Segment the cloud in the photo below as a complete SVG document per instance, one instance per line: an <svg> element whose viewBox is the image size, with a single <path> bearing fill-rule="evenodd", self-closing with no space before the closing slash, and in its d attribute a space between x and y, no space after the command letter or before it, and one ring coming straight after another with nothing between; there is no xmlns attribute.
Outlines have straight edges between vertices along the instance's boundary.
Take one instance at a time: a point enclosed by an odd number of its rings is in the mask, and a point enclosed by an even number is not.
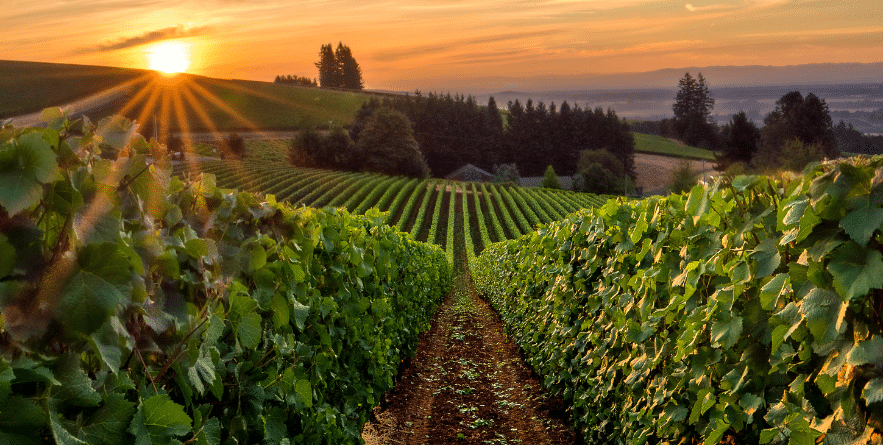
<svg viewBox="0 0 883 445"><path fill-rule="evenodd" d="M406 59L417 56L450 51L455 51L461 47L465 46L486 44L507 41L529 39L560 34L559 30L547 30L545 31L531 31L488 36L469 39L462 39L434 44L422 45L406 48L386 50L376 52L371 56L375 60L394 61Z"/></svg>
<svg viewBox="0 0 883 445"><path fill-rule="evenodd" d="M152 31L150 31L134 37L125 38L117 41L100 45L94 50L102 52L118 50L137 46L158 41L201 35L208 30L208 27L185 27L181 25L177 25Z"/></svg>
<svg viewBox="0 0 883 445"><path fill-rule="evenodd" d="M737 7L735 5L727 4L714 4L703 6L695 6L690 3L685 4L686 9L691 12L698 12L707 11L729 9L733 9Z"/></svg>

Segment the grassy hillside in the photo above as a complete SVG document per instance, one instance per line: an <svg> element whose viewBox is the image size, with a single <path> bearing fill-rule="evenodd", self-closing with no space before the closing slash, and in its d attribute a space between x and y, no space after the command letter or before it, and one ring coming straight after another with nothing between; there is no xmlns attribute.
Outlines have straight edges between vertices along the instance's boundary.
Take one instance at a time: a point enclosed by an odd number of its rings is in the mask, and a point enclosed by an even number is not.
<svg viewBox="0 0 883 445"><path fill-rule="evenodd" d="M358 108L370 97L367 93L348 92L299 87L264 82L235 80L224 80L184 74L174 79L158 77L158 81L151 80L138 87L125 103L89 115L94 119L114 114L121 114L144 125L152 126L154 115L159 122L160 133L164 127L171 131L204 131L217 130L226 131L249 130L298 129L321 126L350 124ZM163 116L168 116L167 121L163 122Z"/></svg>
<svg viewBox="0 0 883 445"><path fill-rule="evenodd" d="M64 104L134 79L147 72L141 70L96 66L16 61L0 60L0 117L13 116L38 111L49 106Z"/></svg>
<svg viewBox="0 0 883 445"><path fill-rule="evenodd" d="M714 155L712 151L695 147L680 144L660 136L638 133L633 133L635 144L635 151L656 154L679 157L710 160L714 160Z"/></svg>
<svg viewBox="0 0 883 445"><path fill-rule="evenodd" d="M219 131L290 129L321 126L349 124L358 109L370 96L366 93L349 92L297 87L266 82L216 79L187 74L170 77L155 74L150 71L107 67L30 62L0 61L0 117L14 116L41 110L46 107L62 105L124 83L138 79L125 97L110 104L84 111L94 121L113 114L121 114L140 123L143 134L150 134L155 116L161 130L180 131L186 128L192 131Z"/></svg>

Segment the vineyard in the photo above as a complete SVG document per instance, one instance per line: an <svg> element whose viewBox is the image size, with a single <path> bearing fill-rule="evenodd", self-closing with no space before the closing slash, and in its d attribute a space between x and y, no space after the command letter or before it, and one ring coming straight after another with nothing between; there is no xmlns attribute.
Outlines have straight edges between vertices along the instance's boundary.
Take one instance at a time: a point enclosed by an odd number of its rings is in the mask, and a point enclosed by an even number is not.
<svg viewBox="0 0 883 445"><path fill-rule="evenodd" d="M414 240L440 245L453 259L456 220L463 219L464 236L469 239L467 255L478 255L488 244L519 237L534 230L537 225L559 220L580 209L602 205L607 199L596 195L548 189L537 189L486 183L465 183L435 179L419 179L293 167L289 164L245 161L200 160L180 163L173 168L173 174L183 177L201 177L202 173L212 175L217 186L274 196L277 201L315 208L342 207L354 214L363 214L372 208L386 213L386 223L410 234Z"/></svg>
<svg viewBox="0 0 883 445"><path fill-rule="evenodd" d="M747 443L800 445L881 443L883 413L883 157L817 164L791 180L744 176L694 187L690 193L630 201L541 189L296 168L281 163L200 159L172 163L159 145L134 134L130 125L99 122L100 131L47 109L46 128L0 129L0 444L363 443L362 430L396 382L404 362L411 360L440 312L448 321L434 333L436 354L422 364L437 373L412 388L430 400L443 400L461 420L450 428L434 415L408 421L424 435L402 443L507 443L521 432L504 424L525 428L509 414L532 410L511 398L533 387L508 379L517 367L502 355L504 335L477 326L502 325L544 387L561 400L583 443ZM474 361L450 355L455 350L473 354ZM518 437L549 437L535 429ZM556 438L574 433L562 425Z"/></svg>

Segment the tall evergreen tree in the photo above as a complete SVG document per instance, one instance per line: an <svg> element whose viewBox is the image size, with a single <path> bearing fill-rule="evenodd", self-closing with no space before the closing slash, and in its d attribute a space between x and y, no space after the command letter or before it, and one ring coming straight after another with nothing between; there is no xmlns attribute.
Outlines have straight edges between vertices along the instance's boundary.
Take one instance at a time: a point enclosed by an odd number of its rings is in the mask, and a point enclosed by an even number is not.
<svg viewBox="0 0 883 445"><path fill-rule="evenodd" d="M715 101L710 95L705 79L701 73L694 79L688 71L679 82L679 90L676 96L673 106L674 115L673 119L675 131L679 138L689 145L702 146L713 149L717 144L716 129L711 119L711 114Z"/></svg>
<svg viewBox="0 0 883 445"><path fill-rule="evenodd" d="M331 44L330 43L326 45L321 45L319 62L315 64L319 71L319 83L321 87L328 88L336 88L340 87L341 72Z"/></svg>
<svg viewBox="0 0 883 445"><path fill-rule="evenodd" d="M353 56L349 47L339 43L335 53L335 57L338 67L340 77L338 87L347 89L362 90L364 86L361 69Z"/></svg>

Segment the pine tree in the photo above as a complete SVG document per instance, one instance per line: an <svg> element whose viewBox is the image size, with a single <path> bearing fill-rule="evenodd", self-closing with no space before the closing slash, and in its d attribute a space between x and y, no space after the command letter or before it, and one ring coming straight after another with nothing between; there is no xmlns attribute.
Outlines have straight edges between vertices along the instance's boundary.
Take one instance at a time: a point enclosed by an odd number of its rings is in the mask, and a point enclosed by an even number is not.
<svg viewBox="0 0 883 445"><path fill-rule="evenodd" d="M335 53L335 57L340 75L340 81L338 87L347 89L362 90L364 86L361 69L353 56L349 47L339 43Z"/></svg>
<svg viewBox="0 0 883 445"><path fill-rule="evenodd" d="M315 64L319 71L319 82L322 88L336 88L340 86L340 70L331 43L322 46L320 50L320 60Z"/></svg>
<svg viewBox="0 0 883 445"><path fill-rule="evenodd" d="M710 95L705 79L700 72L695 79L687 72L679 82L679 89L673 105L675 133L688 145L712 147L717 146L716 129L711 120L711 114L715 101Z"/></svg>

